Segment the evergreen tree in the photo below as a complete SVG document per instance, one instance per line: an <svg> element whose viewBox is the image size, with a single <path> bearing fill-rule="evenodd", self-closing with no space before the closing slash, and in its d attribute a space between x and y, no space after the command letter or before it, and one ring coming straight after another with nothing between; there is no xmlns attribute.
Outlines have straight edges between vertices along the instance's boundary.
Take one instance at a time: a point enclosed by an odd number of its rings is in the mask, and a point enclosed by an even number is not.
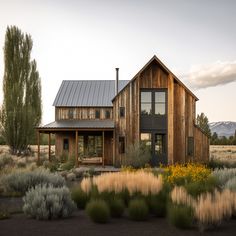
<svg viewBox="0 0 236 236"><path fill-rule="evenodd" d="M41 84L35 60L31 60L30 56L33 44L30 34L23 34L16 26L12 26L7 28L5 37L4 54L4 63L5 67L4 70L3 87L4 97L1 115L1 128L2 134L12 153L15 154L20 154L27 150L29 144L34 135L34 127L39 125L42 113L41 96Z"/></svg>
<svg viewBox="0 0 236 236"><path fill-rule="evenodd" d="M207 116L203 113L199 114L201 115L197 115L197 119L196 122L199 127L210 137L211 135L211 131L209 126L209 122Z"/></svg>

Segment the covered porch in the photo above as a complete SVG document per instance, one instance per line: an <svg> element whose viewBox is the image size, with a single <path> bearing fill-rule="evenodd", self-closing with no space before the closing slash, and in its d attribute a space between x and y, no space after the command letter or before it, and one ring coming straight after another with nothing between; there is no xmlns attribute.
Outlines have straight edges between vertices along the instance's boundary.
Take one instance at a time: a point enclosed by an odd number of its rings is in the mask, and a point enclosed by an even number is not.
<svg viewBox="0 0 236 236"><path fill-rule="evenodd" d="M69 158L75 158L76 167L82 164L103 165L101 166L110 165L114 165L115 160L114 159L114 122L109 120L59 120L61 121L56 121L42 127L36 128L37 132L37 139L38 151L37 153L38 161L40 161L40 135L44 133L48 134L48 157L51 162L51 134L55 134L55 150L56 158L60 158L65 155Z"/></svg>

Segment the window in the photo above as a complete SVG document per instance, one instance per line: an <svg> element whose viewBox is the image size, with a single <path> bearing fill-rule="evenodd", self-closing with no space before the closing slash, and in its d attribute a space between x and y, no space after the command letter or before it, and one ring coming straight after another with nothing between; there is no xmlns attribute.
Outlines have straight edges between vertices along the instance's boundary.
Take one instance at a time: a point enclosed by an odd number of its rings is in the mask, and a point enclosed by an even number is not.
<svg viewBox="0 0 236 236"><path fill-rule="evenodd" d="M119 153L121 154L125 153L125 137L121 136L120 138L119 136Z"/></svg>
<svg viewBox="0 0 236 236"><path fill-rule="evenodd" d="M141 133L141 143L142 143L146 146L151 148L151 133Z"/></svg>
<svg viewBox="0 0 236 236"><path fill-rule="evenodd" d="M125 107L120 107L120 115L121 119L123 117L125 117Z"/></svg>
<svg viewBox="0 0 236 236"><path fill-rule="evenodd" d="M100 135L101 136L95 135L97 136L88 136L88 142L87 146L88 150L88 156L91 157L102 157L102 153L103 149L102 144L102 136Z"/></svg>
<svg viewBox="0 0 236 236"><path fill-rule="evenodd" d="M69 150L69 140L67 138L63 140L63 150Z"/></svg>
<svg viewBox="0 0 236 236"><path fill-rule="evenodd" d="M155 92L155 114L158 115L165 115L166 113L166 93L164 92Z"/></svg>
<svg viewBox="0 0 236 236"><path fill-rule="evenodd" d="M141 114L144 115L150 115L152 111L152 92L141 92Z"/></svg>
<svg viewBox="0 0 236 236"><path fill-rule="evenodd" d="M75 109L71 108L68 110L68 118L71 119L75 118L75 114L73 113L75 113Z"/></svg>
<svg viewBox="0 0 236 236"><path fill-rule="evenodd" d="M95 119L100 119L100 110L96 110L95 113Z"/></svg>
<svg viewBox="0 0 236 236"><path fill-rule="evenodd" d="M105 112L105 119L110 119L110 112L111 111L107 110Z"/></svg>
<svg viewBox="0 0 236 236"><path fill-rule="evenodd" d="M188 145L187 152L188 156L194 157L192 156L194 156L194 138L192 137L188 137Z"/></svg>
<svg viewBox="0 0 236 236"><path fill-rule="evenodd" d="M161 134L155 134L155 152L156 156L158 154L164 154L165 152L165 135Z"/></svg>

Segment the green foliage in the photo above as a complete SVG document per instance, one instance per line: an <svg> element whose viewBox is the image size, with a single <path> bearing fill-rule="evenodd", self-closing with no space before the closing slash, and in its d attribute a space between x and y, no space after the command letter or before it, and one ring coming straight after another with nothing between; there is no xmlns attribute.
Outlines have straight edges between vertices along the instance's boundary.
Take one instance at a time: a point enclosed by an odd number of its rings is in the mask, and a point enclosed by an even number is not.
<svg viewBox="0 0 236 236"><path fill-rule="evenodd" d="M146 200L140 199L132 199L129 204L128 211L129 217L133 220L138 221L142 221L147 220L149 212L148 207L145 201Z"/></svg>
<svg viewBox="0 0 236 236"><path fill-rule="evenodd" d="M3 103L1 111L2 133L3 137L13 154L21 154L27 152L28 147L35 133L34 128L40 124L42 112L41 97L41 84L37 68L36 61L30 59L30 56L33 44L30 34L23 34L16 26L7 27L5 38L4 53L4 62L5 66L3 82Z"/></svg>
<svg viewBox="0 0 236 236"><path fill-rule="evenodd" d="M85 209L86 205L89 200L90 196L86 194L86 193L82 191L80 187L76 187L72 189L71 194L72 200L76 203L77 207L81 209Z"/></svg>
<svg viewBox="0 0 236 236"><path fill-rule="evenodd" d="M70 169L74 168L75 164L75 157L71 156L72 157L69 157L67 161L65 163L61 164L60 168L63 170L72 170Z"/></svg>
<svg viewBox="0 0 236 236"><path fill-rule="evenodd" d="M227 138L226 136L220 137L219 138L217 134L215 131L211 137L210 142L211 145L236 145L236 136L231 136Z"/></svg>
<svg viewBox="0 0 236 236"><path fill-rule="evenodd" d="M42 169L40 170L32 171L20 172L22 171L14 172L12 173L2 177L1 182L6 192L15 192L23 194L32 187L34 187L39 184L50 184L55 187L61 187L65 185L65 181L63 177L58 174L54 174L49 172L49 171Z"/></svg>
<svg viewBox="0 0 236 236"><path fill-rule="evenodd" d="M224 187L225 188L230 189L232 191L236 192L236 176L232 178L227 181Z"/></svg>
<svg viewBox="0 0 236 236"><path fill-rule="evenodd" d="M1 155L0 158L0 170L4 169L6 165L7 166L12 166L14 164L14 160L13 159L10 155L4 154L5 155Z"/></svg>
<svg viewBox="0 0 236 236"><path fill-rule="evenodd" d="M151 155L150 148L145 145L144 143L140 143L136 142L135 144L129 146L127 150L126 155L124 162L124 166L131 166L135 168L140 168L145 167L145 165L149 163L151 159Z"/></svg>
<svg viewBox="0 0 236 236"><path fill-rule="evenodd" d="M190 207L182 205L170 204L168 208L168 219L171 224L178 228L182 229L186 229L192 227L193 223L193 211Z"/></svg>
<svg viewBox="0 0 236 236"><path fill-rule="evenodd" d="M219 183L216 177L212 176L210 176L204 181L200 181L187 183L185 186L185 187L187 191L191 196L196 197L203 193L208 192L213 192L218 186L219 188Z"/></svg>
<svg viewBox="0 0 236 236"><path fill-rule="evenodd" d="M214 176L219 181L219 185L222 186L224 186L228 181L236 176L236 168L230 168L232 169L225 168L223 169L217 169L212 172L212 176Z"/></svg>
<svg viewBox="0 0 236 236"><path fill-rule="evenodd" d="M196 122L199 127L210 137L211 135L211 131L209 126L209 122L207 116L203 113L199 114L201 115L197 115L197 117Z"/></svg>
<svg viewBox="0 0 236 236"><path fill-rule="evenodd" d="M10 216L9 212L5 211L0 211L0 220L3 220L11 218L10 217Z"/></svg>
<svg viewBox="0 0 236 236"><path fill-rule="evenodd" d="M123 201L126 207L127 206L128 206L130 199L131 198L128 190L126 189L123 190L123 191L117 194L117 197L123 200Z"/></svg>
<svg viewBox="0 0 236 236"><path fill-rule="evenodd" d="M24 204L23 209L24 213L28 216L32 217L39 220L44 220L62 218L66 218L70 216L76 208L75 204L71 199L70 193L68 188L64 186L62 187L54 187L51 185L38 185L34 188L32 188L28 191L23 199Z"/></svg>
<svg viewBox="0 0 236 236"><path fill-rule="evenodd" d="M92 220L93 221L97 223L107 223L110 217L110 212L108 204L103 200L99 199L93 199L88 203L86 207L86 211L89 216Z"/></svg>
<svg viewBox="0 0 236 236"><path fill-rule="evenodd" d="M109 205L111 216L117 218L121 217L123 215L125 208L125 206L123 200L119 198L116 197L114 198L109 201Z"/></svg>

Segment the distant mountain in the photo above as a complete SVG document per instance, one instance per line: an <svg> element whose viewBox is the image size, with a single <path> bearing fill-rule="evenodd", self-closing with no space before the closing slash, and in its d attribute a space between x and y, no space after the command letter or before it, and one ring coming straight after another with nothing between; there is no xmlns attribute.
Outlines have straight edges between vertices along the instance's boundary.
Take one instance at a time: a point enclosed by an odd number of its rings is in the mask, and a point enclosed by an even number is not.
<svg viewBox="0 0 236 236"><path fill-rule="evenodd" d="M221 122L213 122L209 124L211 131L212 135L215 131L218 135L219 136L224 136L228 137L230 136L234 136L236 128L236 122L227 121L223 121Z"/></svg>

